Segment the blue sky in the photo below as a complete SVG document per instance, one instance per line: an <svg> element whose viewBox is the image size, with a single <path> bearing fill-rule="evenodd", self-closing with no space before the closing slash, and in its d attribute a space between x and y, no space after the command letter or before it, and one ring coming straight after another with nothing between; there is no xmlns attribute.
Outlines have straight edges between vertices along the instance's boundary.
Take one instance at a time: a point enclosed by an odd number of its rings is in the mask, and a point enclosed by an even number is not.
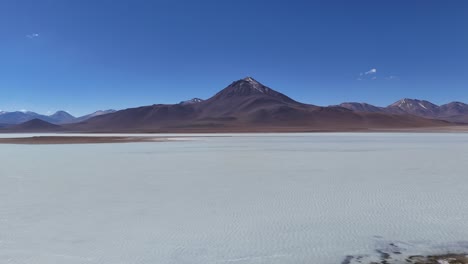
<svg viewBox="0 0 468 264"><path fill-rule="evenodd" d="M320 105L336 104L345 101L364 101L378 105L387 105L403 97L427 99L436 103L445 103L454 100L468 102L468 1L398 0L315 1L235 0L162 1L120 0L1 0L0 8L0 109L9 111L23 109L45 113L61 109L80 115L99 109L117 109L157 103L173 103L194 97L207 98L237 79L249 76L300 101Z"/></svg>

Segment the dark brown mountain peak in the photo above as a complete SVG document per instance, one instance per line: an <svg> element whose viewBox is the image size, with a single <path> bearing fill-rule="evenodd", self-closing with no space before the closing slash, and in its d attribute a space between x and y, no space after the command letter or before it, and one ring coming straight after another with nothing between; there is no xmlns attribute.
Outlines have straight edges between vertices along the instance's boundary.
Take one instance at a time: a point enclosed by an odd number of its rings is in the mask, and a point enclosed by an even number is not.
<svg viewBox="0 0 468 264"><path fill-rule="evenodd" d="M62 127L36 118L25 122L18 125L13 126L9 129L19 132L32 132L53 131L57 131L62 129Z"/></svg>
<svg viewBox="0 0 468 264"><path fill-rule="evenodd" d="M268 87L257 81L251 77L247 77L240 80L234 82L211 98L211 100L217 100L226 99L234 97L265 97L274 98L281 101L291 103L296 102L285 95L274 90Z"/></svg>
<svg viewBox="0 0 468 264"><path fill-rule="evenodd" d="M251 77L246 77L246 78L233 82L232 84L222 91L221 92L225 91L232 95L244 96L248 96L254 94L269 94L271 89L265 86Z"/></svg>
<svg viewBox="0 0 468 264"><path fill-rule="evenodd" d="M259 92L264 93L268 92L269 88L260 83L253 78L251 77L247 77L245 78L244 78L240 81L246 82Z"/></svg>

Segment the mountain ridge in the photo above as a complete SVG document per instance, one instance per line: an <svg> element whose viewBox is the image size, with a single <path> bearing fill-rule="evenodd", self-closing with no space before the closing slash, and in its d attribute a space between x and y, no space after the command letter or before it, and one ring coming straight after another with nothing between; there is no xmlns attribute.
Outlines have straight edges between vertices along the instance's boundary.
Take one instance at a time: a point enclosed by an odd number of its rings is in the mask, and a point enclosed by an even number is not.
<svg viewBox="0 0 468 264"><path fill-rule="evenodd" d="M0 124L9 125L15 125L19 124L35 119L39 119L45 121L49 123L62 125L63 124L73 123L80 122L98 115L101 115L113 112L116 110L99 110L90 114L79 117L76 117L65 111L60 110L50 115L45 115L39 114L35 112L29 111L12 111L14 112L2 111L0 113Z"/></svg>
<svg viewBox="0 0 468 264"><path fill-rule="evenodd" d="M63 131L63 127L48 122L37 118L31 120L29 120L23 123L11 126L6 129L14 131L41 132L56 132Z"/></svg>
<svg viewBox="0 0 468 264"><path fill-rule="evenodd" d="M395 128L441 126L449 125L450 123L443 121L432 120L410 115L403 115L391 113L379 113L357 112L341 106L333 106L323 107L299 102L269 87L262 84L251 77L248 77L235 81L209 98L192 103L166 104L157 104L125 109L103 116L95 117L80 123L67 125L67 129L74 131L105 132L113 131L126 132L180 132L195 131L218 132L227 131L307 131L328 130L332 131L349 130L363 130L371 128Z"/></svg>
<svg viewBox="0 0 468 264"><path fill-rule="evenodd" d="M290 132L321 131L359 131L373 129L399 129L427 127L453 126L455 121L435 120L431 115L440 112L439 107L427 101L404 98L386 107L379 107L364 103L356 103L350 102L332 106L320 106L299 102L278 91L264 85L251 77L247 77L233 82L206 100L196 98L174 104L156 104L131 108L111 112L91 114L89 118L76 123L62 124L61 129L71 132L213 132L272 132L277 131ZM459 102L445 105L447 112L452 114L450 118L464 120L465 104Z"/></svg>
<svg viewBox="0 0 468 264"><path fill-rule="evenodd" d="M375 112L397 114L407 114L426 118L443 120L451 122L468 122L468 104L456 101L440 105L435 104L429 101L416 99L403 98L385 107L380 107L365 103L367 108L362 107L363 103L353 102L343 103L339 105L354 111L363 112Z"/></svg>

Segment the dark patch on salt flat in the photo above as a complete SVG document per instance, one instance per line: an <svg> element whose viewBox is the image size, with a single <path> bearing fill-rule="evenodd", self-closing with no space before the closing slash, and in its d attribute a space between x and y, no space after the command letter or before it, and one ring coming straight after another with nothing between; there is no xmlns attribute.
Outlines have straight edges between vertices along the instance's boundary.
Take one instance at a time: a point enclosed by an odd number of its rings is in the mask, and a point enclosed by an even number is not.
<svg viewBox="0 0 468 264"><path fill-rule="evenodd" d="M405 253L406 249L399 246L394 243L389 243L385 249L375 249L376 254L372 255L359 255L351 256L349 255L345 257L341 264L415 264L468 264L468 250L462 253L458 252L445 253L441 254L423 254ZM460 243L461 247L465 243ZM460 251L458 249L454 251Z"/></svg>

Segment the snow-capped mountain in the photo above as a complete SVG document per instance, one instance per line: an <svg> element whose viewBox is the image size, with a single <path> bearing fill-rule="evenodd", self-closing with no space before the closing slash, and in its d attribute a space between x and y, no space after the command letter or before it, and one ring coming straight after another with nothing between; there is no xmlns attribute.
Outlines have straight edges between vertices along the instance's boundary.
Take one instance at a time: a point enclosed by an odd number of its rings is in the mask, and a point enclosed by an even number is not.
<svg viewBox="0 0 468 264"><path fill-rule="evenodd" d="M203 99L197 98L192 98L192 99L180 102L180 104L191 104L200 103L204 101Z"/></svg>
<svg viewBox="0 0 468 264"><path fill-rule="evenodd" d="M11 112L3 111L0 112L0 124L8 125L19 124L35 119L37 119L48 122L54 124L64 124L80 122L96 116L111 113L116 111L114 110L100 110L88 115L83 116L79 117L75 117L72 115L65 111L58 111L53 114L49 115L42 115L34 112L28 111L15 111Z"/></svg>
<svg viewBox="0 0 468 264"><path fill-rule="evenodd" d="M440 106L425 100L412 99L404 98L386 107L381 107L375 106L365 103L343 103L339 106L358 112L380 112L392 114L406 115L407 114L432 119L438 119L456 122L468 123L468 104L457 102L453 102L446 104Z"/></svg>
<svg viewBox="0 0 468 264"><path fill-rule="evenodd" d="M274 90L262 84L251 77L247 77L245 78L234 82L230 85L216 94L211 98L206 101L218 100L237 97L262 96L269 98L274 98L281 101L285 102L294 103L298 103L285 95Z"/></svg>
<svg viewBox="0 0 468 264"><path fill-rule="evenodd" d="M440 111L439 106L432 103L428 101L422 100L404 98L392 104L386 108L387 112L399 114L400 113L410 114L425 117L429 117L431 118L439 115Z"/></svg>

